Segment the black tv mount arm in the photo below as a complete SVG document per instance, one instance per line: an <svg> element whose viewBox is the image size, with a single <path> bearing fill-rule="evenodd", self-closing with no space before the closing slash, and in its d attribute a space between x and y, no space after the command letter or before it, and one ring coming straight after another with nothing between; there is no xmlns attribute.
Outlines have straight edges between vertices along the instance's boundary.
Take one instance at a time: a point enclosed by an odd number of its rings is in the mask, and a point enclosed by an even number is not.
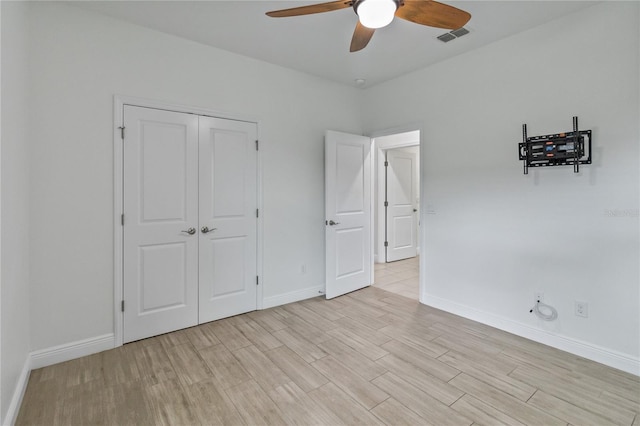
<svg viewBox="0 0 640 426"><path fill-rule="evenodd" d="M527 137L527 125L523 124L522 130L523 136L523 141L518 144L519 152L519 160L523 161L524 173L526 175L530 167L546 167L568 165L573 165L574 173L579 173L580 164L591 164L592 131L588 130L580 131L578 127L578 116L573 116L573 131L555 134Z"/></svg>

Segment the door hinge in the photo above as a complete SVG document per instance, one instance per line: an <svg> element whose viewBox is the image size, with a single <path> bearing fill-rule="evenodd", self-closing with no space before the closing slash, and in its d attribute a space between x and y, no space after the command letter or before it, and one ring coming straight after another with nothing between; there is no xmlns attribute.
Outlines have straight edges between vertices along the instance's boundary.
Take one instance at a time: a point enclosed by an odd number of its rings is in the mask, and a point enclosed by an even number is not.
<svg viewBox="0 0 640 426"><path fill-rule="evenodd" d="M384 244L385 247L388 247L388 241L385 241Z"/></svg>
<svg viewBox="0 0 640 426"><path fill-rule="evenodd" d="M256 209L256 218L260 217L259 216L259 209Z"/></svg>
<svg viewBox="0 0 640 426"><path fill-rule="evenodd" d="M124 214L121 214L121 225L124 226L124 220L125 222L124 215Z"/></svg>
<svg viewBox="0 0 640 426"><path fill-rule="evenodd" d="M123 299L121 302L121 312L124 312L125 308L125 302Z"/></svg>
<svg viewBox="0 0 640 426"><path fill-rule="evenodd" d="M257 140L255 141L256 151L260 150L259 149L259 141Z"/></svg>
<svg viewBox="0 0 640 426"><path fill-rule="evenodd" d="M256 285L259 285L259 276L256 276Z"/></svg>
<svg viewBox="0 0 640 426"><path fill-rule="evenodd" d="M384 204L385 207L388 207L388 201L385 201Z"/></svg>
<svg viewBox="0 0 640 426"><path fill-rule="evenodd" d="M123 126L121 127L119 127L121 134L121 139L124 140L125 138L125 127Z"/></svg>
<svg viewBox="0 0 640 426"><path fill-rule="evenodd" d="M388 167L389 166L389 162L387 161L385 161L384 164L385 167Z"/></svg>

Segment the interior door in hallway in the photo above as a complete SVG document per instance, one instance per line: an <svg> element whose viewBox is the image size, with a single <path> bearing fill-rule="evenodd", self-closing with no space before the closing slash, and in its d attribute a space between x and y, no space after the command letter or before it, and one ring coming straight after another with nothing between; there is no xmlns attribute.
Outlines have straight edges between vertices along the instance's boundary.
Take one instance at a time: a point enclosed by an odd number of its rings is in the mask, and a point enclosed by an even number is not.
<svg viewBox="0 0 640 426"><path fill-rule="evenodd" d="M124 146L124 207L123 246L124 312L124 343L195 325L198 320L198 195L198 116L131 106L124 106L124 123L126 135Z"/></svg>
<svg viewBox="0 0 640 426"><path fill-rule="evenodd" d="M200 160L199 215L200 219L199 258L199 319L201 323L255 310L257 305L257 154L255 142L257 138L257 125L253 123L206 117L200 117Z"/></svg>
<svg viewBox="0 0 640 426"><path fill-rule="evenodd" d="M327 131L325 139L325 184L326 228L325 234L326 244L326 295L328 299L371 285L372 273L371 199L372 195L371 180L371 140L367 137L331 131Z"/></svg>
<svg viewBox="0 0 640 426"><path fill-rule="evenodd" d="M417 174L416 169L417 157L415 153L405 151L401 149L387 150L386 185L387 202L386 217L386 230L387 234L386 261L390 262L409 258L417 256L417 208L416 199L417 195L416 186Z"/></svg>

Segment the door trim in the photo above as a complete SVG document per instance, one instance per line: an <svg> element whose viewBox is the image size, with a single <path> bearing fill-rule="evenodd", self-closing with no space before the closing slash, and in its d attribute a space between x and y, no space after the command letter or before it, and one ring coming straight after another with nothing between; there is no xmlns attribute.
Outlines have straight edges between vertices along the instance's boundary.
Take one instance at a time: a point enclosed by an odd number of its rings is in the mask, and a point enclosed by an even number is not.
<svg viewBox="0 0 640 426"><path fill-rule="evenodd" d="M113 151L114 155L113 166L113 181L114 189L113 208L114 278L113 283L114 297L113 302L114 324L114 347L123 346L123 338L124 316L121 310L121 302L123 298L123 257L124 229L121 223L124 205L124 181L123 177L124 163L124 152L120 129L124 122L124 106L126 105L200 115L230 120L249 122L257 124L257 136L260 141L260 122L257 118L248 115L231 113L205 108L121 95L114 95L113 134ZM258 150L257 155L256 175L257 183L257 206L261 213L257 219L257 257L256 262L257 272L260 277L260 284L257 289L257 310L263 309L263 289L264 285L263 274L263 204L262 163L261 150ZM263 146L262 140L259 145Z"/></svg>
<svg viewBox="0 0 640 426"><path fill-rule="evenodd" d="M425 132L421 123L410 123L406 125L374 131L369 134L374 141L374 148L376 160L376 175L380 167L384 168L384 160L380 161L383 151L386 147L381 148L376 138L409 132L418 131L420 134L419 142L420 150L419 160L420 164L420 208L419 206L421 224L425 224L427 219L426 215L425 198L426 185L423 184L426 178L426 149ZM419 273L419 301L424 304L426 285L426 253L424 241L426 240L425 235L426 226L422 225L418 237L418 245L420 248ZM378 262L381 255L379 251L374 249L377 252ZM377 248L379 241L375 241ZM381 218L378 212L378 220ZM378 195L380 190L378 186ZM375 226L379 226L377 222ZM384 216L384 209L382 213Z"/></svg>

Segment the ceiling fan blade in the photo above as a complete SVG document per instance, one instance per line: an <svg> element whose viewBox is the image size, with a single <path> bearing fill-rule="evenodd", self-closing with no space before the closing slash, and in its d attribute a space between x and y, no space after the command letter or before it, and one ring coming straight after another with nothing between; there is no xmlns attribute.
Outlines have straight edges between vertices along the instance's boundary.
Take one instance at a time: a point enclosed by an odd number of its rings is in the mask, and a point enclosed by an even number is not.
<svg viewBox="0 0 640 426"><path fill-rule="evenodd" d="M396 11L395 16L412 22L428 26L452 30L461 28L470 20L471 16L468 12L459 9L433 0L405 0Z"/></svg>
<svg viewBox="0 0 640 426"><path fill-rule="evenodd" d="M360 50L367 46L373 35L376 30L363 26L358 20L352 39L350 47L350 52L355 52Z"/></svg>
<svg viewBox="0 0 640 426"><path fill-rule="evenodd" d="M305 15L332 11L347 8L353 6L353 1L347 0L339 0L341 1L336 1L311 5L292 8L268 12L265 14L271 17L285 17Z"/></svg>

